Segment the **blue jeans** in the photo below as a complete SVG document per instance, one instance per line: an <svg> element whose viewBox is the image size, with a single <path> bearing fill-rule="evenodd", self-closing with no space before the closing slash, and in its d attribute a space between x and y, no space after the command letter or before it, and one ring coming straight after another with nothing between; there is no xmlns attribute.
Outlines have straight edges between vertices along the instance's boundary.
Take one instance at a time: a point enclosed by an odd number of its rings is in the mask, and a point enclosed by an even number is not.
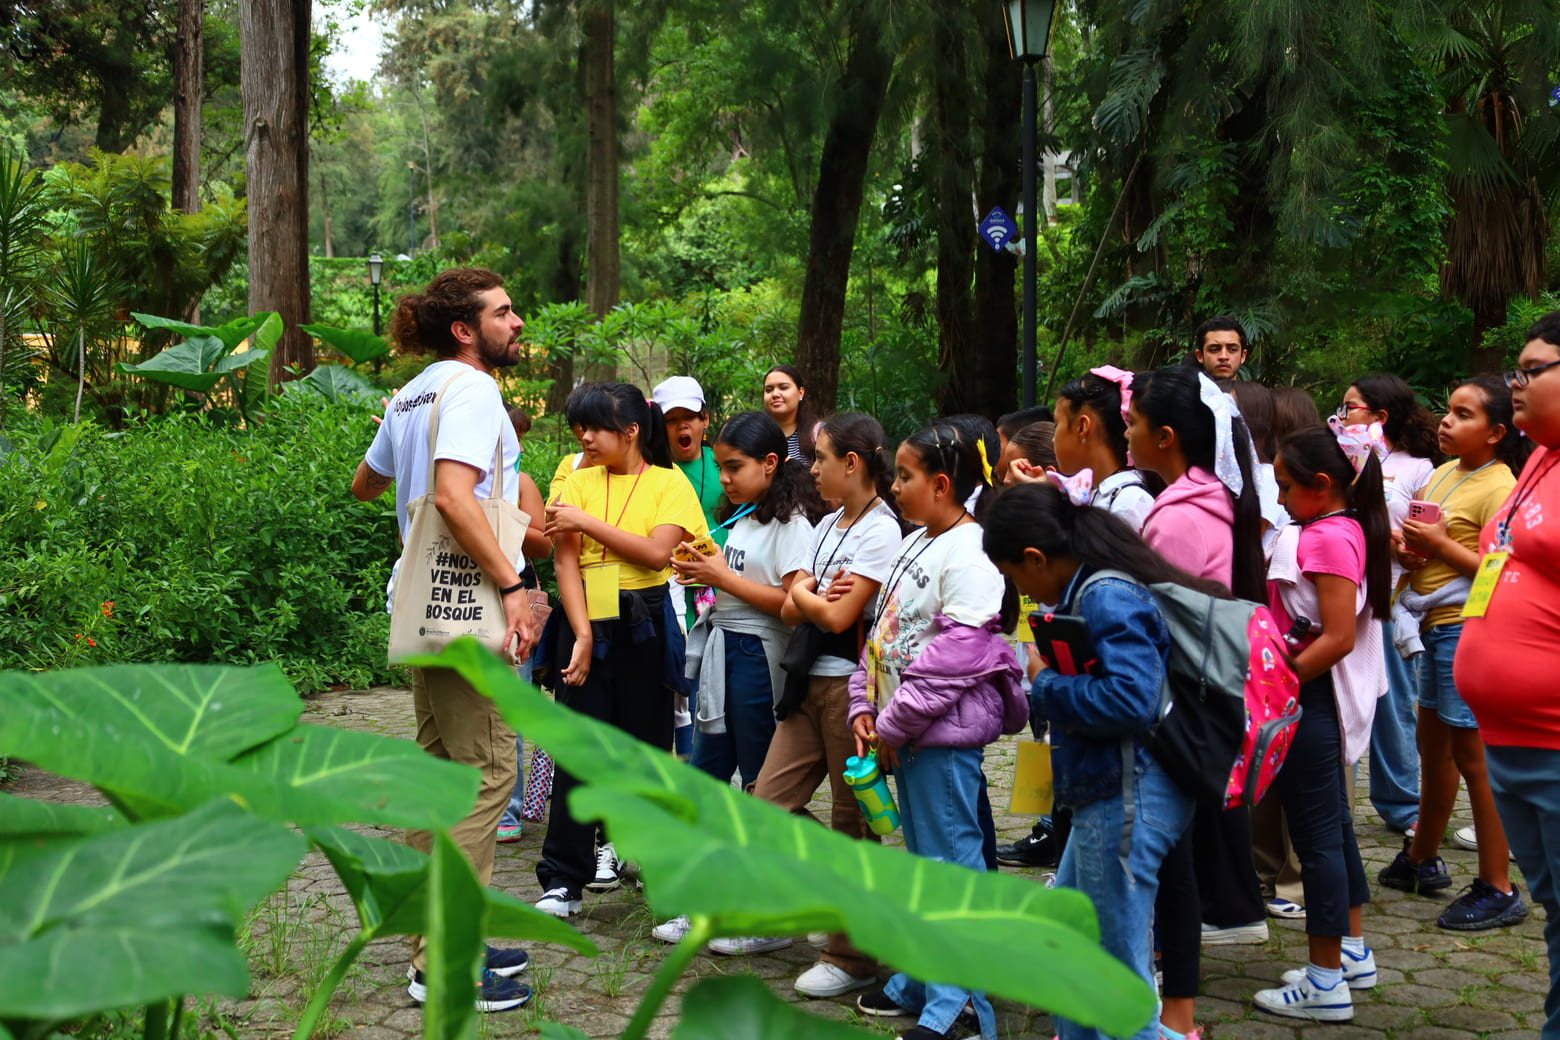
<svg viewBox="0 0 1560 1040"><path fill-rule="evenodd" d="M1541 1034L1543 1040L1560 1040L1560 893L1557 889L1557 874L1560 870L1560 752L1546 748L1485 745L1485 760L1496 805L1512 851L1530 887L1531 897L1546 908L1545 938L1548 948L1550 987L1544 1004L1546 1017Z"/></svg>
<svg viewBox="0 0 1560 1040"><path fill-rule="evenodd" d="M1388 682L1388 692L1377 701L1370 741L1370 802L1390 829L1403 830L1417 821L1420 800L1416 705L1418 694L1419 655L1407 661L1393 647L1393 622L1385 620L1382 624L1385 663Z"/></svg>
<svg viewBox="0 0 1560 1040"><path fill-rule="evenodd" d="M1425 649L1420 661L1419 686L1420 690L1418 702L1421 708L1433 710L1446 725L1462 729L1476 729L1478 724L1471 710L1456 690L1453 672L1453 665L1457 647L1464 627L1462 623L1436 625L1425 631L1421 636Z"/></svg>
<svg viewBox="0 0 1560 1040"><path fill-rule="evenodd" d="M914 854L935 860L960 864L978 871L986 870L978 805L984 784L982 748L908 747L900 750L900 766L895 775L897 794L906 848ZM996 1040L995 1012L986 994L947 984L917 981L900 972L889 979L884 992L899 1005L919 1015L919 1025L938 1032L948 1032L968 1002L972 1003L980 1022L983 1040Z"/></svg>
<svg viewBox="0 0 1560 1040"><path fill-rule="evenodd" d="M1104 798L1074 810L1071 833L1058 868L1058 885L1079 889L1091 898L1099 917L1103 948L1138 974L1148 985L1153 986L1153 914L1160 864L1192 821L1194 803L1149 755L1140 752L1134 786L1134 819L1126 868L1121 861L1121 842L1125 821L1123 797ZM1060 1040L1103 1040L1106 1034L1056 1016L1054 1020ZM1160 1028L1157 1014L1131 1040L1159 1040Z"/></svg>
<svg viewBox="0 0 1560 1040"><path fill-rule="evenodd" d="M1284 807L1292 843L1301 864L1307 935L1344 937L1349 934L1349 910L1368 901L1370 896L1347 797L1338 707L1330 672L1301 686L1299 701L1302 711L1290 750L1271 790Z"/></svg>
<svg viewBox="0 0 1560 1040"><path fill-rule="evenodd" d="M517 771L516 781L510 799L499 824L500 828L516 828L522 825L523 798L526 782L526 773L523 746L523 738L517 731L516 737ZM522 680L532 682L534 654L518 666L517 672Z"/></svg>
<svg viewBox="0 0 1560 1040"><path fill-rule="evenodd" d="M726 686L725 733L707 733L695 727L691 762L694 766L723 782L729 782L733 774L740 771L743 788L750 788L757 780L775 731L771 675L762 640L758 636L726 631L724 635Z"/></svg>

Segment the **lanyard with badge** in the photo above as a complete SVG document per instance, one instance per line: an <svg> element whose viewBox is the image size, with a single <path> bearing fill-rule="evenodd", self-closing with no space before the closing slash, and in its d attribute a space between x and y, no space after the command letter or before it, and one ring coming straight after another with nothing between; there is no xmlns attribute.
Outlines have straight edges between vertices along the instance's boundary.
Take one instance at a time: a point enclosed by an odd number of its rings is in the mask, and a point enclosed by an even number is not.
<svg viewBox="0 0 1560 1040"><path fill-rule="evenodd" d="M1547 460L1547 465L1524 485L1519 487L1512 496L1505 517L1496 523L1496 538L1493 549L1482 556L1462 613L1463 618L1481 618L1485 616L1504 568L1510 557L1513 545L1512 525L1516 512L1560 459L1558 455Z"/></svg>
<svg viewBox="0 0 1560 1040"><path fill-rule="evenodd" d="M602 542L600 561L582 568L589 618L593 621L615 620L619 615L620 564L607 562L608 548ZM649 464L644 462L635 478L614 526L620 528L638 485ZM610 493L613 476L608 470L605 475L605 492L602 519L607 521L610 514Z"/></svg>

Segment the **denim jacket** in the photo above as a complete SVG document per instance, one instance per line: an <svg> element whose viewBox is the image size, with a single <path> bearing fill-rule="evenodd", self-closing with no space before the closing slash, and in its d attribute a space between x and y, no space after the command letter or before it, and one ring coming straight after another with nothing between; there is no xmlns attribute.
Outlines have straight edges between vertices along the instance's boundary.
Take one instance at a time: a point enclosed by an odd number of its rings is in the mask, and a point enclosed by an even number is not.
<svg viewBox="0 0 1560 1040"><path fill-rule="evenodd" d="M1069 584L1063 598L1066 611L1082 617L1089 627L1101 675L1064 676L1051 669L1042 669L1031 686L1031 706L1034 717L1049 724L1056 801L1077 808L1121 793L1123 788L1123 738L1133 738L1136 772L1144 770L1148 756L1140 738L1158 715L1171 638L1151 592L1142 585L1111 577L1091 583L1081 596L1077 593L1089 573L1082 567Z"/></svg>

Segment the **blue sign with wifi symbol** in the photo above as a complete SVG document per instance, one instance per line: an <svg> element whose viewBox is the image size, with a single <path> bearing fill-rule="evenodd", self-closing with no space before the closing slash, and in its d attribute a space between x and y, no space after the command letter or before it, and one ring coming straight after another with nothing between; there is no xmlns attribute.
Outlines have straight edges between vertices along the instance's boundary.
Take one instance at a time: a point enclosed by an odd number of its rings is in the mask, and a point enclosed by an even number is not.
<svg viewBox="0 0 1560 1040"><path fill-rule="evenodd" d="M1003 252L1008 242L1018 233L1018 226L1000 206L993 208L980 223L978 231L995 252Z"/></svg>

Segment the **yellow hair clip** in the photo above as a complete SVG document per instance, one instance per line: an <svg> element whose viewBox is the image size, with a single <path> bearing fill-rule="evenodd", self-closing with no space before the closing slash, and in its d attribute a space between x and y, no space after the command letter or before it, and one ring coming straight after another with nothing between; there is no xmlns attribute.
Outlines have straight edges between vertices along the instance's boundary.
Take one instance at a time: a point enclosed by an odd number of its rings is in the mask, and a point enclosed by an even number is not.
<svg viewBox="0 0 1560 1040"><path fill-rule="evenodd" d="M988 452L986 442L982 438L976 441L979 455L983 469L985 481L988 486L994 486L993 475L993 468L989 460Z"/></svg>

